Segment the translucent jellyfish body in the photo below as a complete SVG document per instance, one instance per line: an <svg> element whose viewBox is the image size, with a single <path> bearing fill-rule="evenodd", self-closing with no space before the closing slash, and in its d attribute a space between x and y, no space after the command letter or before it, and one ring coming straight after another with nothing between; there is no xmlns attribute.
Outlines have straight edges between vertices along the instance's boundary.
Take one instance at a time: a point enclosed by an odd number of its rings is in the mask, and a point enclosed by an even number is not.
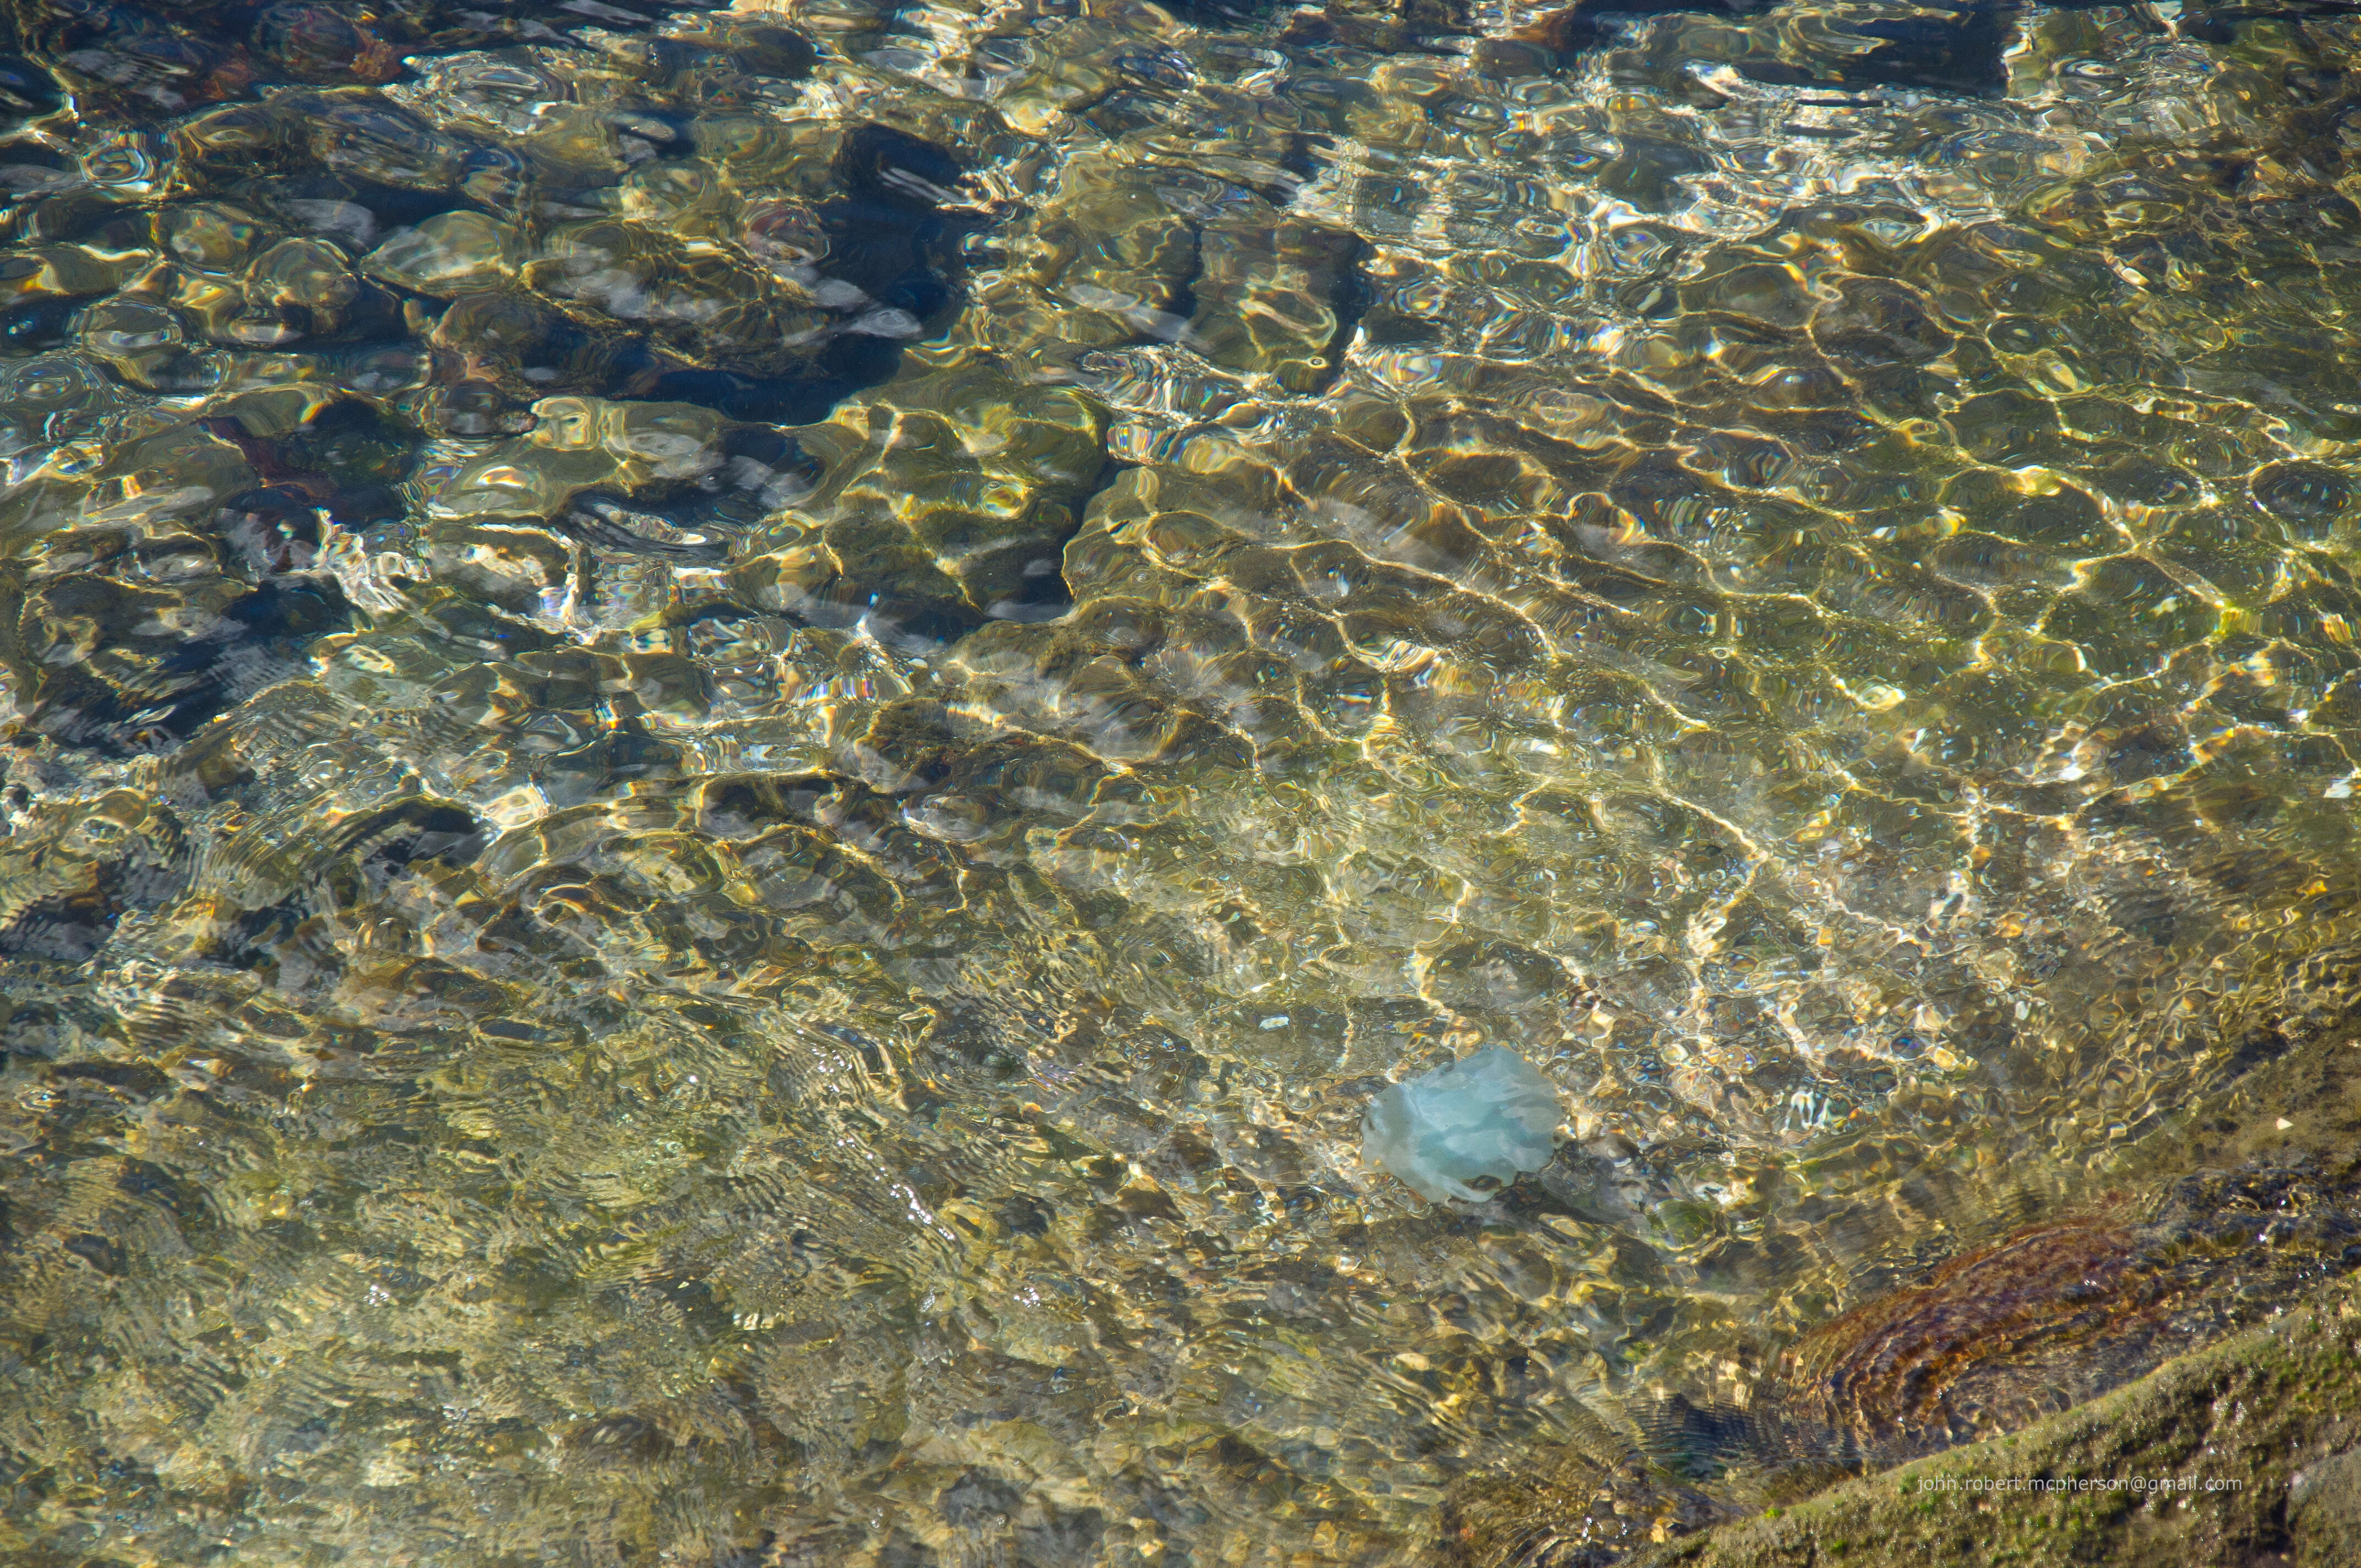
<svg viewBox="0 0 2361 1568"><path fill-rule="evenodd" d="M1493 1047L1388 1089L1372 1101L1364 1116L1363 1160L1387 1171L1433 1202L1450 1198L1479 1202L1523 1172L1541 1169L1553 1156L1560 1112L1554 1086L1523 1058L1503 1047ZM1484 1189L1469 1183L1489 1178Z"/></svg>

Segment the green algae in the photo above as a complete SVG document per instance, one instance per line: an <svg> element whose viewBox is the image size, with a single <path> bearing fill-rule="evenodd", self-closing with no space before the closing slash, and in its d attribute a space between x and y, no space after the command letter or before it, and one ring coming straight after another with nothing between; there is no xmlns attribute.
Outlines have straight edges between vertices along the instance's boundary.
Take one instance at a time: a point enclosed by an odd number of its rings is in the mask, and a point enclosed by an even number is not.
<svg viewBox="0 0 2361 1568"><path fill-rule="evenodd" d="M2273 1322L2173 1361L2148 1376L2073 1410L2001 1437L1840 1485L1807 1500L1626 1559L1653 1568L1678 1563L1750 1568L1856 1561L1899 1564L2004 1563L2037 1568L2088 1563L2214 1563L2275 1562L2312 1567L2351 1562L2361 1542L2355 1484L2361 1471L2361 1290L2341 1280L2290 1300Z"/></svg>
<svg viewBox="0 0 2361 1568"><path fill-rule="evenodd" d="M1719 1424L1725 1442L1710 1499L1691 1486L1697 1450L1662 1412L1639 1442L1605 1425L1505 1475L1463 1481L1441 1518L1433 1556L1454 1566L1585 1563L1584 1551L1631 1551L1631 1562L1809 1562L1867 1550L1877 1562L2343 1562L2355 1541L2348 1487L2361 1438L2350 1375L2361 1365L2361 1302L2352 1280L2356 1134L2361 1134L2361 1056L2351 1014L2324 985L2315 1004L2245 1027L2240 1049L2261 1061L2109 1163L2064 1219L2031 1227L1933 1273L1903 1273L1896 1288L1806 1334ZM2122 1189L2160 1185L2167 1223L2138 1241ZM1653 1555L1640 1549L1703 1530L1710 1532Z"/></svg>

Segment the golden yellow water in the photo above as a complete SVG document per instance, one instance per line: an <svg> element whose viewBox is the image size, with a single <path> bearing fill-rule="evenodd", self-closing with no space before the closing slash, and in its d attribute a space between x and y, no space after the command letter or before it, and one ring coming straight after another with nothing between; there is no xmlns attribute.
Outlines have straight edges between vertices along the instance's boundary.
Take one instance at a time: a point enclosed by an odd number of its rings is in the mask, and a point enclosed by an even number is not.
<svg viewBox="0 0 2361 1568"><path fill-rule="evenodd" d="M9 723L0 883L0 1554L32 1564L1286 1564L1416 1562L1444 1487L1691 1393L1920 1264L2070 1199L2257 1058L2254 1029L2312 1003L2353 935L2356 685L2354 23L2190 5L1952 14L1876 0L1620 17L1487 5L785 4L658 15L646 4L105 6L16 0L0 322L0 646ZM1568 1146L1552 1170L1480 1209L1436 1210L1359 1162L1360 1110L1383 1084L1491 1043L1521 1051L1563 1091Z"/></svg>

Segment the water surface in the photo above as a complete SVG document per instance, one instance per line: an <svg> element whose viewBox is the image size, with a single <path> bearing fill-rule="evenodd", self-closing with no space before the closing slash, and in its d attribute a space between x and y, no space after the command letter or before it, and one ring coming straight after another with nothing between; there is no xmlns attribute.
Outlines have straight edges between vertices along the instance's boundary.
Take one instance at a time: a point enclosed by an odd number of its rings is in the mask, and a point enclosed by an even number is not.
<svg viewBox="0 0 2361 1568"><path fill-rule="evenodd" d="M2356 288L2351 19L2217 5L1960 10L1867 0L1749 6L950 5L128 5L14 0L0 282L0 662L7 673L0 1024L0 1548L33 1563L1300 1564L1417 1562L1448 1486L1742 1387L1778 1345L1949 1254L2079 1202L2334 986L2355 914ZM1562 1091L1568 1145L1553 1170L1480 1207L1433 1207L1359 1161L1362 1107L1386 1084L1493 1044L1521 1052ZM1743 1503L1743 1461L1692 1477Z"/></svg>

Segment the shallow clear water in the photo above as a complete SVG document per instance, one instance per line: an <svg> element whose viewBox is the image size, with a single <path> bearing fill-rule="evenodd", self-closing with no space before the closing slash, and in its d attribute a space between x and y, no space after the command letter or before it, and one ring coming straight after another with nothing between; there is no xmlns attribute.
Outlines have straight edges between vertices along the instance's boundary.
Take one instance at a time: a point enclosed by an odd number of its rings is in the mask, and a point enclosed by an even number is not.
<svg viewBox="0 0 2361 1568"><path fill-rule="evenodd" d="M2187 4L1956 13L1871 0L1633 16L1502 5L16 5L0 268L0 661L7 674L0 1046L0 1548L29 1563L1312 1563L1418 1561L1446 1487L1742 1382L1767 1351L1936 1258L2074 1202L2245 1062L2246 1030L2311 1003L2353 944L2360 213L2349 200L2354 21ZM1362 1109L1383 1086L1496 1043L1526 1055L1562 1092L1569 1145L1552 1171L1481 1207L1435 1208L1360 1163Z"/></svg>

